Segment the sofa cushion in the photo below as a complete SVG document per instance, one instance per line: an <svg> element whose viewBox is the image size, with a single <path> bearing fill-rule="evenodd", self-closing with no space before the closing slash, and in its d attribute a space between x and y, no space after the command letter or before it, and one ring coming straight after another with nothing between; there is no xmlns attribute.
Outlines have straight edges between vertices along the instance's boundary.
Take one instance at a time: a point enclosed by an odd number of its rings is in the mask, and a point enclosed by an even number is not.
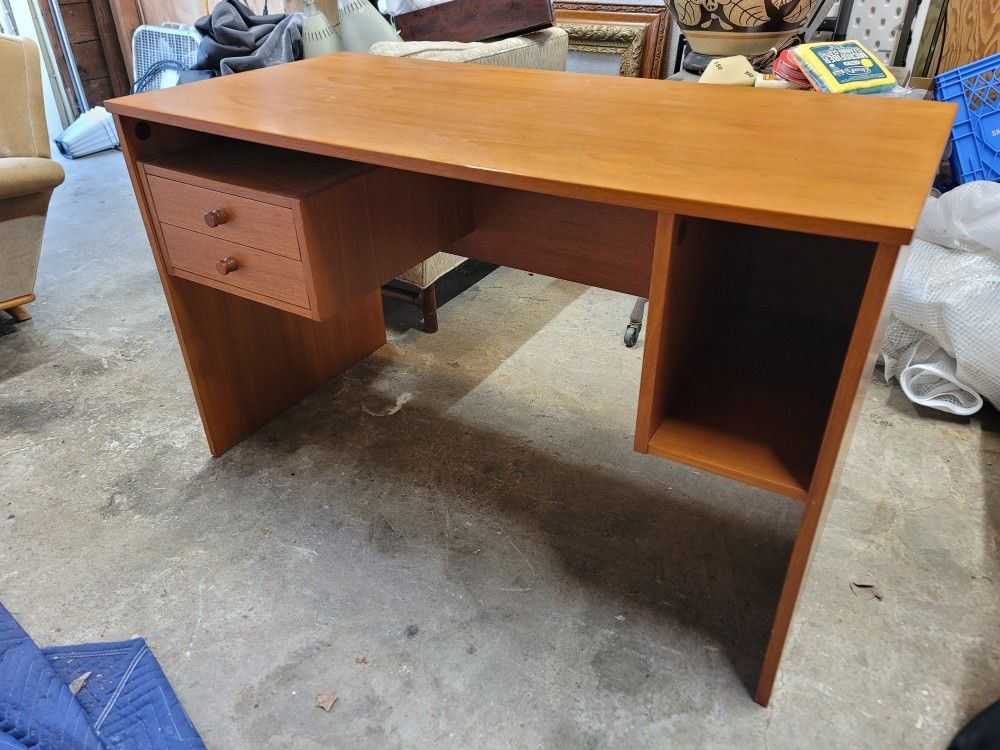
<svg viewBox="0 0 1000 750"><path fill-rule="evenodd" d="M22 196L53 189L64 181L65 174L62 166L52 159L37 157L9 157L0 159L0 200Z"/></svg>
<svg viewBox="0 0 1000 750"><path fill-rule="evenodd" d="M371 47L370 54L442 61L484 64L505 67L565 70L568 48L568 35L562 28L554 27L542 31L492 42L459 43L455 42L378 42Z"/></svg>
<svg viewBox="0 0 1000 750"><path fill-rule="evenodd" d="M397 278L421 288L426 288L446 273L462 264L467 258L444 252L439 252L413 268L401 274Z"/></svg>

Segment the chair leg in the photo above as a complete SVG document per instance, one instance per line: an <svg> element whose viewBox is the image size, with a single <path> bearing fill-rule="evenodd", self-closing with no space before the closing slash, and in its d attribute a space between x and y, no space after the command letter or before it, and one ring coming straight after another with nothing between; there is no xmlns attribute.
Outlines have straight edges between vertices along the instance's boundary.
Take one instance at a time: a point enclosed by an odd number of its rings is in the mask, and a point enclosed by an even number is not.
<svg viewBox="0 0 1000 750"><path fill-rule="evenodd" d="M438 310L435 285L433 283L420 293L419 301L423 316L424 326L425 333L434 333L438 331Z"/></svg>
<svg viewBox="0 0 1000 750"><path fill-rule="evenodd" d="M6 312L12 316L16 322L21 323L30 320L32 316L24 306L16 306L6 310Z"/></svg>
<svg viewBox="0 0 1000 750"><path fill-rule="evenodd" d="M644 298L638 298L635 303L625 335L624 340L626 347L631 348L637 344L640 331L642 330L645 309L649 301Z"/></svg>

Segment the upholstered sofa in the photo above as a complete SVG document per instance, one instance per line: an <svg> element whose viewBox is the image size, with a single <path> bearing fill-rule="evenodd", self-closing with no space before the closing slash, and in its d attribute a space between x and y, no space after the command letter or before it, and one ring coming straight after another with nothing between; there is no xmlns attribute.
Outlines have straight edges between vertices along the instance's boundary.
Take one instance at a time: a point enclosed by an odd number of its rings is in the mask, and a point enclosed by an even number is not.
<svg viewBox="0 0 1000 750"><path fill-rule="evenodd" d="M0 35L0 188L0 310L5 310L20 322L31 318L24 306L35 299L34 289L45 219L52 191L64 180L64 171L60 164L52 160L45 116L39 53L35 43L28 39Z"/></svg>
<svg viewBox="0 0 1000 750"><path fill-rule="evenodd" d="M370 54L497 66L542 69L563 71L566 67L568 52L568 35L562 28L554 27L534 33L493 42L475 43L431 42L378 42L370 50ZM393 288L385 289L389 295L402 297L421 306L424 317L424 329L429 332L437 331L437 304L434 284L439 278L465 261L464 257L442 252L437 254L400 276Z"/></svg>

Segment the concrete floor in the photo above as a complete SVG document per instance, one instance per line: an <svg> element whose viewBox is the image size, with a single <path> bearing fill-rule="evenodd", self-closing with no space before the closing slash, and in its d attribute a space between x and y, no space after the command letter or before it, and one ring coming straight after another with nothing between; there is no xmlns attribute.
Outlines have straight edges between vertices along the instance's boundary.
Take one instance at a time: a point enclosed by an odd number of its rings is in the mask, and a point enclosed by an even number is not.
<svg viewBox="0 0 1000 750"><path fill-rule="evenodd" d="M759 708L750 698L800 508L797 503L630 451L642 349L626 350L620 343L630 298L502 268L482 278L459 274L448 283L473 285L441 309L441 332L431 337L414 328L415 310L392 304L390 344L219 460L210 459L121 156L113 152L68 164L69 179L54 198L31 323L0 327L0 597L41 645L146 636L210 748L297 748L941 747L967 718L1000 695L1000 440L995 412L965 421L915 411L895 389L873 383L797 618L770 709ZM314 696L330 689L341 697L330 714L313 707Z"/></svg>

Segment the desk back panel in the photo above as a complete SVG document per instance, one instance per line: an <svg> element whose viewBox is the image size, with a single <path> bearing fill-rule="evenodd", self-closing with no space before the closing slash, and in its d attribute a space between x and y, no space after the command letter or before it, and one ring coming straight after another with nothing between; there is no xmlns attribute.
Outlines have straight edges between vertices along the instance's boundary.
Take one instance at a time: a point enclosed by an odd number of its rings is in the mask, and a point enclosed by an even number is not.
<svg viewBox="0 0 1000 750"><path fill-rule="evenodd" d="M476 185L471 188L474 205L475 230L449 248L449 252L484 261L642 297L648 295L656 224L656 213L648 210L603 204L584 200L551 196L513 189Z"/></svg>

